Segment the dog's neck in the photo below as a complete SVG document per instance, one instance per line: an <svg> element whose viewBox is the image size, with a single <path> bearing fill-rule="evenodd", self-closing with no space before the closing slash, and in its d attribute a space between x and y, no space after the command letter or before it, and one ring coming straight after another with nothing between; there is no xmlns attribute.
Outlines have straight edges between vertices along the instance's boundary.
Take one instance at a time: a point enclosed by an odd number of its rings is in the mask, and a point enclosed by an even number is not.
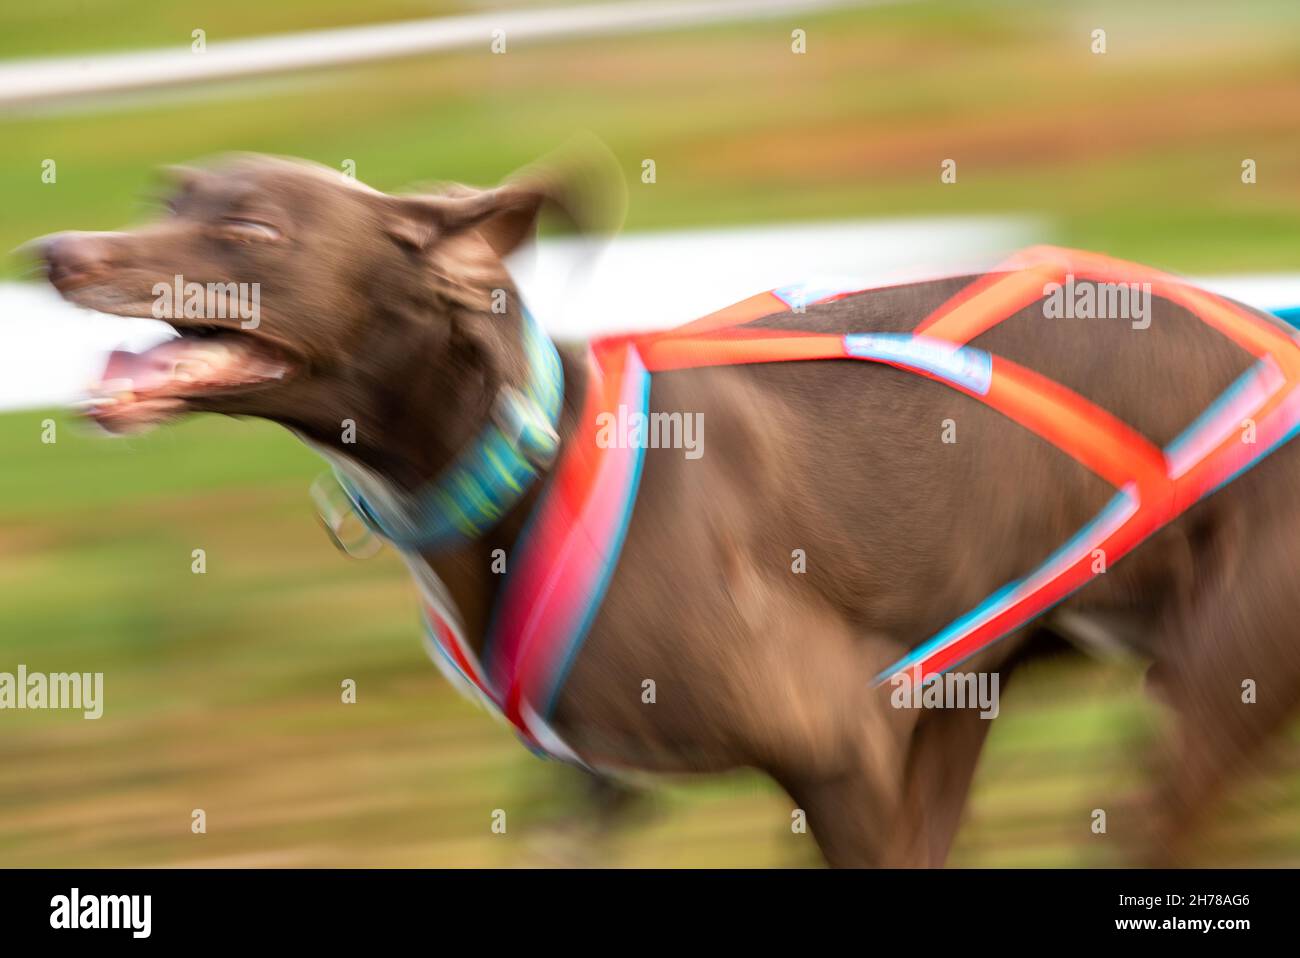
<svg viewBox="0 0 1300 958"><path fill-rule="evenodd" d="M517 306L502 316L465 308L453 308L442 322L429 323L425 318L394 314L381 320L391 332L364 346L367 354L359 358L355 387L364 398L365 421L359 421L351 443L336 448L377 476L399 496L413 494L438 476L479 431L490 415L493 401L503 387L520 385L527 375L520 342L521 316Z"/></svg>
<svg viewBox="0 0 1300 958"><path fill-rule="evenodd" d="M338 467L367 499L382 510L399 514L409 506L412 494L437 481L460 452L475 441L490 418L496 396L504 386L523 387L527 372L519 339L523 325L523 315L463 314L453 323L450 339L427 343L428 353L407 346L405 356L396 353L388 359L404 361L389 367L406 371L374 381L368 406L377 429L357 430L357 442L344 445L303 438ZM468 642L480 651L498 589L506 578L493 556L505 555L507 570L512 549L535 506L547 473L544 469L502 519L471 540L444 551L423 551L407 560L423 562L443 581L460 615ZM559 349L564 385L563 405L556 426L562 455L565 441L575 431L586 391L588 372L580 351Z"/></svg>

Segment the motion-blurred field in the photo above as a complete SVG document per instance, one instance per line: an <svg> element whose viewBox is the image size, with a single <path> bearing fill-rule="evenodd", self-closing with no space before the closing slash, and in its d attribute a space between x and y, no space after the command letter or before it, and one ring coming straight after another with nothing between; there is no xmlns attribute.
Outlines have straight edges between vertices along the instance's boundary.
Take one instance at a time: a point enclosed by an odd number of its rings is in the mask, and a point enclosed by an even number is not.
<svg viewBox="0 0 1300 958"><path fill-rule="evenodd" d="M291 437L268 425L208 418L148 437L110 442L61 417L54 445L39 442L45 412L0 417L6 466L0 488L0 659L6 669L105 671L105 715L95 722L71 713L6 711L0 745L0 864L25 866L135 864L427 865L550 864L569 860L572 850L559 825L569 785L517 745L510 733L449 689L421 651L413 591L392 555L361 563L336 554L313 519L305 488L320 466ZM956 863L1115 863L1155 712L1141 703L1135 670L1062 666L1042 669L1006 696ZM607 862L650 865L810 864L816 860L807 837L790 834L788 800L758 778L740 776L710 782L670 783L639 825L610 846ZM1285 774L1257 782L1215 827L1211 860L1235 863L1300 862L1300 771L1293 759ZM1089 813L1098 806L1110 811L1112 837L1091 835ZM494 836L488 828L493 808L507 810L508 835ZM209 832L190 834L192 809L207 811ZM341 704L340 682L357 681L358 703ZM195 548L207 550L207 574L190 571Z"/></svg>
<svg viewBox="0 0 1300 958"><path fill-rule="evenodd" d="M110 228L139 215L154 166L231 148L298 154L335 166L352 158L361 178L387 189L427 178L490 182L584 128L604 138L629 171L631 228L890 214L1032 212L1057 224L1053 239L1192 272L1297 268L1300 213L1300 13L1292 3L1108 5L954 4L891 7L806 18L810 53L793 57L785 22L444 57L0 118L0 247L60 228ZM106 713L97 723L55 712L0 712L0 865L528 865L570 861L564 780L446 686L421 649L413 588L390 553L364 564L341 559L315 524L305 489L322 465L285 433L265 424L203 419L130 441L97 438L55 412L0 416L0 669L105 671ZM1120 864L1159 714L1141 698L1138 668L1061 662L1022 676L1006 696L953 864ZM49 4L0 10L0 53L9 56L187 42L192 27L243 34L452 11L457 4L230 4L210 9L143 1L122 5ZM602 863L634 865L802 865L818 861L808 836L791 835L788 801L767 783L746 776L667 785L636 826L607 846ZM1213 864L1300 864L1300 761L1294 729L1277 773L1251 780L1211 825L1201 857ZM1089 55L1088 33L1107 27L1110 53ZM1089 832L1092 809L1109 811L1111 835ZM959 183L940 186L939 162L958 159ZM657 160L658 183L635 184L645 157ZM58 159L58 185L40 183L41 159ZM1259 184L1241 184L1240 162L1258 160ZM192 809L207 811L208 834L190 834ZM509 813L507 836L488 830L495 808ZM356 679L358 704L340 703L340 682ZM40 442L45 417L58 419L58 443ZM207 574L191 573L193 549L206 549Z"/></svg>

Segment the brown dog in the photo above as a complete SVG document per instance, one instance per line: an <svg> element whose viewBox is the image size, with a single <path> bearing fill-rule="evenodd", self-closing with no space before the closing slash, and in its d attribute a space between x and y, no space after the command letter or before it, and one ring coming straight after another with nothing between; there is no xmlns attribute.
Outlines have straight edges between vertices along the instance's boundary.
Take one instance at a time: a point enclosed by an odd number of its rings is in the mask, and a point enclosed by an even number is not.
<svg viewBox="0 0 1300 958"><path fill-rule="evenodd" d="M898 710L871 680L882 668L1036 564L1099 511L1114 490L1049 444L977 401L903 370L857 362L812 362L712 368L655 375L651 408L701 413L708 424L708 454L691 461L678 450L651 448L617 572L559 702L554 723L581 753L624 768L708 772L750 765L773 775L802 809L831 864L941 864L947 854L989 724L974 710ZM408 491L435 477L484 422L499 388L520 378L519 306L500 258L528 239L539 208L565 191L560 178L526 178L495 190L400 198L372 191L326 169L280 159L240 157L208 170L181 172L170 217L129 234L59 234L43 244L50 280L72 302L127 316L151 316L157 282L260 283L260 321L210 318L234 290L210 292L202 317L166 313L182 337L139 358L116 356L95 417L109 429L132 429L195 411L268 417ZM1073 633L1100 630L1151 658L1153 684L1182 722L1161 800L1160 843L1168 849L1228 774L1280 726L1300 694L1300 594L1294 586L1300 526L1300 452L1291 444L1160 532L1061 607L1047 625ZM1178 306L1157 298L1148 329L1102 320L1045 320L1038 304L974 341L1092 399L1164 446L1245 369L1248 356ZM757 325L833 332L908 331L971 278L882 289L759 321ZM471 637L482 636L500 578L490 571L493 549L510 550L536 498L536 489L474 545L425 558L456 600ZM1005 676L1041 645L1026 628L986 650L965 667ZM565 348L562 439L573 434L587 377L580 349ZM506 316L488 309L492 289L511 290ZM1243 681L1259 683L1258 703L1242 703ZM643 680L656 681L657 704L642 702ZM356 423L356 443L340 442L343 421ZM791 571L794 549L806 554L806 573ZM947 420L957 441L940 441Z"/></svg>

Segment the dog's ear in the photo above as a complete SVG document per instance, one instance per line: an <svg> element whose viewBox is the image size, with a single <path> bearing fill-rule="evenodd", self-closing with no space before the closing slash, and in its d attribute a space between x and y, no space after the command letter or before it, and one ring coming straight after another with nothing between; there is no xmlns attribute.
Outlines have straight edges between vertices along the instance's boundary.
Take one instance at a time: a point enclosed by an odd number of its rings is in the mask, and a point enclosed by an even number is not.
<svg viewBox="0 0 1300 958"><path fill-rule="evenodd" d="M157 171L156 178L158 185L157 191L159 195L181 195L192 192L202 181L205 176L205 171L200 168L182 165L170 165L161 168Z"/></svg>
<svg viewBox="0 0 1300 958"><path fill-rule="evenodd" d="M508 184L495 189L477 190L454 185L439 195L394 197L384 228L394 240L413 250L425 250L440 240L455 236L471 229L477 230L499 255L504 256L518 246L530 234L542 208L548 198L544 191L522 184Z"/></svg>
<svg viewBox="0 0 1300 958"><path fill-rule="evenodd" d="M627 195L616 160L600 142L590 138L571 142L568 146L520 172L495 189L477 190L461 186L449 186L437 195L392 197L395 206L388 224L389 234L405 246L422 251L441 239L474 229L502 258L533 238L543 210L556 212L570 227L585 234L610 234L621 225Z"/></svg>

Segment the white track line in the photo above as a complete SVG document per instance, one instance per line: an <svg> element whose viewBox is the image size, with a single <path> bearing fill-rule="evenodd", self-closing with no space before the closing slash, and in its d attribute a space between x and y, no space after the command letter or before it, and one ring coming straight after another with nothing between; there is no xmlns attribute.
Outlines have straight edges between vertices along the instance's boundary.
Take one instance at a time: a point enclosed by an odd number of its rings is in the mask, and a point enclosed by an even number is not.
<svg viewBox="0 0 1300 958"><path fill-rule="evenodd" d="M885 5L902 0L704 0L688 3L655 1L531 10L518 10L381 24L226 41L208 36L205 53L192 52L188 46L139 52L21 60L0 63L0 108L53 101L96 93L154 88L413 56L433 52L468 49L490 50L495 31L505 31L507 46L523 41L581 38L805 14L838 8Z"/></svg>

